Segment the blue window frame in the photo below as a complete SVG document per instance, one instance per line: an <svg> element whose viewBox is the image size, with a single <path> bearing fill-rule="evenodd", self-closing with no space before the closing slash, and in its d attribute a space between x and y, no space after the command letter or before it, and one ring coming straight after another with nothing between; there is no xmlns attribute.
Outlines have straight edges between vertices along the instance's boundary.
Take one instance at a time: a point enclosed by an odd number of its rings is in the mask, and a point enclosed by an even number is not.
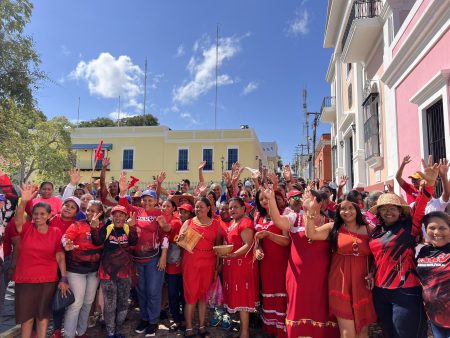
<svg viewBox="0 0 450 338"><path fill-rule="evenodd" d="M203 161L206 161L206 164L203 170L208 171L212 171L213 169L213 149L203 149Z"/></svg>
<svg viewBox="0 0 450 338"><path fill-rule="evenodd" d="M231 170L232 168L232 164L236 162L238 162L238 149L236 148L229 148L228 151L228 157L227 166L227 170Z"/></svg>
<svg viewBox="0 0 450 338"><path fill-rule="evenodd" d="M177 170L180 171L187 171L188 169L188 149L179 149L178 152L178 157Z"/></svg>
<svg viewBox="0 0 450 338"><path fill-rule="evenodd" d="M133 164L134 150L130 149L126 149L124 150L123 151L123 169L125 169L129 170L133 169Z"/></svg>

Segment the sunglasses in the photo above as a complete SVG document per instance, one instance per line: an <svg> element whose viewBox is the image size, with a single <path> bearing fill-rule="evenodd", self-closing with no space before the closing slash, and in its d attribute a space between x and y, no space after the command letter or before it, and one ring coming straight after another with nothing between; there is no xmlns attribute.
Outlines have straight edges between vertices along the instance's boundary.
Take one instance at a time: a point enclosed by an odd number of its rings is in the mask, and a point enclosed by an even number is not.
<svg viewBox="0 0 450 338"><path fill-rule="evenodd" d="M301 199L301 197L299 196L295 196L291 198L295 201L300 201Z"/></svg>

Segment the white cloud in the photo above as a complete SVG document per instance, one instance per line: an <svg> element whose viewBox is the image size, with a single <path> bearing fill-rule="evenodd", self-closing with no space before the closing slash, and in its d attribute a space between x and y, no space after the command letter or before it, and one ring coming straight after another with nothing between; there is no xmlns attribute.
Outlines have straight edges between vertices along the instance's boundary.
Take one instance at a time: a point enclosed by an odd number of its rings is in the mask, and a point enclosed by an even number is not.
<svg viewBox="0 0 450 338"><path fill-rule="evenodd" d="M142 104L138 103L138 99L143 93L143 79L144 73L140 67L134 64L129 56L123 55L116 58L109 53L105 52L100 54L97 59L94 59L87 62L83 60L79 62L75 70L71 72L69 76L73 79L82 80L87 82L90 93L105 98L116 98L120 96L126 107L133 107L137 109L142 108Z"/></svg>
<svg viewBox="0 0 450 338"><path fill-rule="evenodd" d="M177 51L175 55L175 57L180 57L184 55L185 53L184 46L181 44L180 44L177 49Z"/></svg>
<svg viewBox="0 0 450 338"><path fill-rule="evenodd" d="M294 35L304 35L308 34L309 30L309 14L307 10L307 9L302 10L297 9L295 14L295 18L289 22L289 25L288 32Z"/></svg>
<svg viewBox="0 0 450 338"><path fill-rule="evenodd" d="M135 114L126 112L120 112L114 111L109 114L109 118L110 118L115 121L117 121L120 117L120 119L132 117L136 116L139 114Z"/></svg>
<svg viewBox="0 0 450 338"><path fill-rule="evenodd" d="M193 117L192 114L191 114L187 112L182 112L181 114L180 112L180 116L183 120L187 121L187 123L186 127L190 127L199 125L200 123L198 119Z"/></svg>
<svg viewBox="0 0 450 338"><path fill-rule="evenodd" d="M153 76L151 80L151 88L153 89L157 89L161 81L164 77L166 75L162 74L157 74Z"/></svg>
<svg viewBox="0 0 450 338"><path fill-rule="evenodd" d="M215 86L216 49L216 44L210 42L209 38L201 37L203 38L195 42L193 49L195 53L201 51L202 55L196 57L195 55L191 57L186 68L189 72L192 79L175 89L173 93L173 100L182 104L192 102ZM240 50L240 38L232 37L219 39L219 46L217 63L219 68L225 61L234 57ZM221 86L231 84L235 81L227 74L222 74L218 76L218 85Z"/></svg>
<svg viewBox="0 0 450 338"><path fill-rule="evenodd" d="M61 53L65 56L67 56L71 54L71 52L67 46L63 44L62 46L61 44Z"/></svg>
<svg viewBox="0 0 450 338"><path fill-rule="evenodd" d="M247 84L247 85L244 89L243 88L242 95L247 95L259 88L259 83L255 82L256 81L251 81L251 82Z"/></svg>

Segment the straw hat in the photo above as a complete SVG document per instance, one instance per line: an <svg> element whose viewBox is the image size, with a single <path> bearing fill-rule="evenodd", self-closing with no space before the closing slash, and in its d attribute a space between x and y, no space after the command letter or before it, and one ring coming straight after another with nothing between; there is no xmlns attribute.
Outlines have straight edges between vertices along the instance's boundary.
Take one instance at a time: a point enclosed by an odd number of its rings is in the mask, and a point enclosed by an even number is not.
<svg viewBox="0 0 450 338"><path fill-rule="evenodd" d="M195 201L193 196L189 194L183 194L181 195L175 195L170 198L173 202L174 201L178 208L179 205L180 207L180 202L181 200L185 200L182 204L187 203L192 205L193 206L195 205Z"/></svg>
<svg viewBox="0 0 450 338"><path fill-rule="evenodd" d="M226 255L232 252L234 247L231 243L231 245L224 245L214 246L213 248L216 254L222 256L222 255Z"/></svg>
<svg viewBox="0 0 450 338"><path fill-rule="evenodd" d="M398 206L402 208L405 214L409 214L410 210L410 206L404 202L404 200L399 196L393 193L385 193L381 194L377 201L377 204L368 210L373 214L377 214L378 207L385 205L393 205Z"/></svg>

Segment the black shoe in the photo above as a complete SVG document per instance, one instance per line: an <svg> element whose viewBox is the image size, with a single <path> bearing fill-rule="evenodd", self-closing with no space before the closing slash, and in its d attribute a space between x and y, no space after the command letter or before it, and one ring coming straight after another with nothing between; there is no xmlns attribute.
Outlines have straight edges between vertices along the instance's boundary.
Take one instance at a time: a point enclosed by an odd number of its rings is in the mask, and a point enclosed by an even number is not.
<svg viewBox="0 0 450 338"><path fill-rule="evenodd" d="M185 329L184 325L180 322L176 322L172 323L172 324L169 329L169 332L176 332L181 331L181 332L185 331Z"/></svg>
<svg viewBox="0 0 450 338"><path fill-rule="evenodd" d="M145 337L152 337L156 336L156 333L158 329L158 324L151 324L146 328L145 333Z"/></svg>
<svg viewBox="0 0 450 338"><path fill-rule="evenodd" d="M146 330L149 325L148 321L142 320L141 320L139 324L135 330L136 333L142 333Z"/></svg>

